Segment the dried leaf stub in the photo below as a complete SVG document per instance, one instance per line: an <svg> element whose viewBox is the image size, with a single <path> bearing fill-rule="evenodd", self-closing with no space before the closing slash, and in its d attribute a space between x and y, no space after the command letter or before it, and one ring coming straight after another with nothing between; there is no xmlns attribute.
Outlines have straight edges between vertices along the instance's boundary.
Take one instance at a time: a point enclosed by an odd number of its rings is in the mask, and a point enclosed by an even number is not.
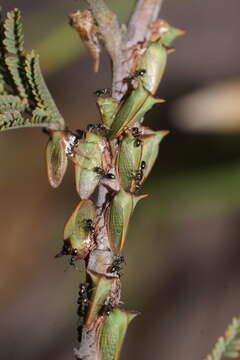
<svg viewBox="0 0 240 360"><path fill-rule="evenodd" d="M100 45L97 34L97 26L94 18L90 10L86 10L84 11L78 11L69 15L70 19L70 25L78 32L81 39L88 50L93 59L94 63L94 72L98 72L99 68L100 54Z"/></svg>
<svg viewBox="0 0 240 360"><path fill-rule="evenodd" d="M109 212L109 228L108 230L112 246L116 254L121 252L125 242L127 232L130 219L134 209L139 200L146 197L148 195L140 195L138 196L125 192L122 188L113 198Z"/></svg>
<svg viewBox="0 0 240 360"><path fill-rule="evenodd" d="M47 173L50 185L55 188L59 186L62 180L67 168L68 158L67 160L65 141L65 133L62 131L51 131L51 137L48 142L46 149L46 157Z"/></svg>
<svg viewBox="0 0 240 360"><path fill-rule="evenodd" d="M101 136L91 132L87 132L85 138L85 139L80 140L74 151L73 161L75 165L75 182L77 191L81 199L87 199L91 196L99 182L99 176L97 172L96 173L96 168L102 168L102 155L104 148L104 142Z"/></svg>
<svg viewBox="0 0 240 360"><path fill-rule="evenodd" d="M123 139L121 143L118 155L117 162L117 167L118 173L120 180L121 185L125 191L129 191L132 192L132 188L134 181L134 174L138 171L142 155L142 146L136 146L136 138L130 134L126 134Z"/></svg>
<svg viewBox="0 0 240 360"><path fill-rule="evenodd" d="M158 19L152 23L151 27L152 33L151 40L153 41L160 40L163 45L167 47L170 46L175 39L180 36L185 35L186 31L185 30L174 27L170 24L164 19Z"/></svg>
<svg viewBox="0 0 240 360"><path fill-rule="evenodd" d="M88 271L93 283L93 288L91 294L90 302L87 315L86 321L86 325L88 328L95 319L96 319L96 315L97 315L104 304L105 301L111 289L112 285L115 280L114 277L109 277Z"/></svg>
<svg viewBox="0 0 240 360"><path fill-rule="evenodd" d="M118 360L120 356L121 349L128 326L133 319L140 313L136 312L129 312L123 309L117 307L113 309L113 310L108 317L106 317L99 331L98 337L99 339L99 350L101 355L101 359L108 360Z"/></svg>
<svg viewBox="0 0 240 360"><path fill-rule="evenodd" d="M113 122L109 133L111 138L118 137L125 130L141 119L147 111L151 109L154 104L164 102L164 100L154 98L149 91L145 89L141 80L139 80L137 88L132 90L131 93L121 106L116 115Z"/></svg>
<svg viewBox="0 0 240 360"><path fill-rule="evenodd" d="M81 200L66 223L64 230L64 244L62 252L59 254L64 255L70 255L76 258L82 258L86 257L93 245L93 242L91 229L89 226L89 221L94 222L96 213L96 209L95 206L91 200Z"/></svg>

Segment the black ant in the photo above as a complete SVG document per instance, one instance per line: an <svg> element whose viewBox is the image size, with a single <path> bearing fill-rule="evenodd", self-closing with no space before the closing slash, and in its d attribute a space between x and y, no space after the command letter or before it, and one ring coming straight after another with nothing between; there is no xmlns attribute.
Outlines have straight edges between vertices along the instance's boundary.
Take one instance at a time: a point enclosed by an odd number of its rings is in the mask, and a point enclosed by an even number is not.
<svg viewBox="0 0 240 360"><path fill-rule="evenodd" d="M116 255L114 258L112 263L107 269L108 272L112 273L116 272L119 277L121 275L120 272L122 269L121 264L125 262L124 256L122 255Z"/></svg>
<svg viewBox="0 0 240 360"><path fill-rule="evenodd" d="M105 88L97 90L93 93L98 97L109 97L107 96L111 97L112 96L112 92L110 88Z"/></svg>
<svg viewBox="0 0 240 360"><path fill-rule="evenodd" d="M144 76L146 72L146 70L144 69L139 69L141 70L136 70L133 74L129 76L124 79L124 82L129 82L139 79L139 78Z"/></svg>
<svg viewBox="0 0 240 360"><path fill-rule="evenodd" d="M86 308L88 304L89 299L88 298L88 294L89 284L87 283L85 284L80 284L79 288L77 304L79 305L78 308L77 314L80 316L84 316Z"/></svg>
<svg viewBox="0 0 240 360"><path fill-rule="evenodd" d="M93 224L93 220L91 219L87 219L86 222L86 227L89 231L92 235L95 231L95 226Z"/></svg>
<svg viewBox="0 0 240 360"><path fill-rule="evenodd" d="M108 179L112 179L111 180L115 179L115 175L112 173L106 172L100 167L95 167L94 170L97 174Z"/></svg>
<svg viewBox="0 0 240 360"><path fill-rule="evenodd" d="M105 316L103 315L109 316L114 308L114 305L110 302L108 303L103 305L100 311L100 315Z"/></svg>
<svg viewBox="0 0 240 360"><path fill-rule="evenodd" d="M138 138L142 135L142 132L138 130L140 129L137 127L133 127L131 130L132 135L135 139L134 145L137 147L141 145L142 144L142 140Z"/></svg>
<svg viewBox="0 0 240 360"><path fill-rule="evenodd" d="M142 185L141 185L137 183L135 185L135 193L137 193L142 189Z"/></svg>
<svg viewBox="0 0 240 360"><path fill-rule="evenodd" d="M137 192L141 190L142 186L140 183L143 178L144 172L145 167L146 169L146 163L145 161L141 161L140 168L136 173L135 172L134 178L136 181L135 188L135 192Z"/></svg>
<svg viewBox="0 0 240 360"><path fill-rule="evenodd" d="M136 139L134 144L137 148L138 147L142 144L142 140L138 139Z"/></svg>
<svg viewBox="0 0 240 360"><path fill-rule="evenodd" d="M84 131L80 129L76 129L75 132L76 130L76 136L78 139L82 139L85 135L85 131Z"/></svg>
<svg viewBox="0 0 240 360"><path fill-rule="evenodd" d="M78 252L78 250L74 248L73 250L72 248L69 255L71 255L69 262L70 265L73 266L75 265L75 262L77 258Z"/></svg>
<svg viewBox="0 0 240 360"><path fill-rule="evenodd" d="M65 240L61 251L59 252L61 253L56 254L55 257L56 258L66 255L70 255L71 256L69 262L70 265L75 265L75 262L78 255L78 250L75 248L71 248L70 244L68 240Z"/></svg>
<svg viewBox="0 0 240 360"><path fill-rule="evenodd" d="M82 323L82 319L84 316L85 315L88 304L89 299L88 298L88 294L89 284L87 283L85 284L80 284L79 288L77 304L79 305L78 308L77 313L80 318L81 322L78 326L77 328L77 332L78 336L77 338L80 343L82 336L82 330L83 328Z"/></svg>
<svg viewBox="0 0 240 360"><path fill-rule="evenodd" d="M140 165L140 169L136 172L135 177L134 175L135 180L140 181L142 180L144 172L144 170L146 166L146 162L144 161L142 161Z"/></svg>
<svg viewBox="0 0 240 360"><path fill-rule="evenodd" d="M100 124L88 124L87 127L87 131L99 130L100 132L100 130L104 131L106 130L106 126L104 124L98 123Z"/></svg>
<svg viewBox="0 0 240 360"><path fill-rule="evenodd" d="M75 256L76 254L74 253L78 250L76 249L71 249L71 247L69 241L64 241L64 243L61 251L59 252L61 253L56 254L55 257L60 257L64 255L70 255Z"/></svg>

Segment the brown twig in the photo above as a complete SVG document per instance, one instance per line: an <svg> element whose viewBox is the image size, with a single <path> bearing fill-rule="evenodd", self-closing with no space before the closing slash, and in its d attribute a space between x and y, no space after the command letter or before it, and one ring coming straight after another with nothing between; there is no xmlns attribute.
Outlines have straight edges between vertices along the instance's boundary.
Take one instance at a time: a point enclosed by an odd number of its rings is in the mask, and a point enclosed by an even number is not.
<svg viewBox="0 0 240 360"><path fill-rule="evenodd" d="M111 11L103 0L86 0L90 8L97 23L99 32L112 62L112 89L113 97L118 98L120 97L119 93L121 86L121 82L124 76L124 69L125 65L123 60L123 42L122 33L116 14Z"/></svg>
<svg viewBox="0 0 240 360"><path fill-rule="evenodd" d="M134 10L132 13L128 26L128 46L133 46L139 42L143 41L149 37L149 32L150 32L149 28L152 22L157 19L160 10L163 2L163 0L138 0L138 1Z"/></svg>

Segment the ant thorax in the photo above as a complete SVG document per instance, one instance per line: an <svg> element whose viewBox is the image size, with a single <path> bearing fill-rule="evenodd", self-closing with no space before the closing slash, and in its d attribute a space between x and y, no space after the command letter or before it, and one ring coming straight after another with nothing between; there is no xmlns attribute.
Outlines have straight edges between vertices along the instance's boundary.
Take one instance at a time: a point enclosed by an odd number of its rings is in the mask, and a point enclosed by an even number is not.
<svg viewBox="0 0 240 360"><path fill-rule="evenodd" d="M110 88L105 88L97 90L93 93L98 97L110 97L112 96L112 92Z"/></svg>

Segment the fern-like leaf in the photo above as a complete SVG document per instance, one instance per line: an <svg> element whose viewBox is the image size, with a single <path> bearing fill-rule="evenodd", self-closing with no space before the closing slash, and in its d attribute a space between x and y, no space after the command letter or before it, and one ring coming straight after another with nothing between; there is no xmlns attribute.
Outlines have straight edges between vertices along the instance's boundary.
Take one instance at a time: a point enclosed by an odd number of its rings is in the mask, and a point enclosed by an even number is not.
<svg viewBox="0 0 240 360"><path fill-rule="evenodd" d="M53 117L52 119L51 113L41 108L37 108L33 110L32 115L32 121L35 125L38 124L44 127L49 127L50 124L54 122Z"/></svg>
<svg viewBox="0 0 240 360"><path fill-rule="evenodd" d="M19 58L17 57L11 56L7 56L5 59L6 64L10 73L12 77L12 79L16 87L21 98L26 99L28 98L24 83L24 78L21 69L21 63Z"/></svg>
<svg viewBox="0 0 240 360"><path fill-rule="evenodd" d="M2 95L4 96L0 96L0 113L3 112L11 110L18 110L22 112L23 111L26 109L26 104L23 102L21 100L18 96L10 95Z"/></svg>
<svg viewBox="0 0 240 360"><path fill-rule="evenodd" d="M4 44L7 52L14 55L23 55L24 53L24 43L23 26L21 20L21 13L19 9L15 9L7 13L7 17L4 23L4 31L5 39L3 40L3 44Z"/></svg>
<svg viewBox="0 0 240 360"><path fill-rule="evenodd" d="M4 60L12 79L12 87L16 88L17 92L21 98L27 99L27 93L25 87L25 78L24 74L22 70L22 61L24 57L24 45L23 26L21 20L21 14L19 9L15 9L7 13L7 18L3 23L3 27L2 36L5 38L1 41L4 47L3 51L4 53Z"/></svg>
<svg viewBox="0 0 240 360"><path fill-rule="evenodd" d="M31 53L27 55L26 60L26 72L29 82L31 86L31 89L35 97L36 102L39 107L44 107L48 112L52 114L53 121L59 122L63 126L64 122L47 87L41 72L39 61L39 55L36 55L33 50Z"/></svg>
<svg viewBox="0 0 240 360"><path fill-rule="evenodd" d="M2 95L6 94L6 89L5 91L6 85L6 83L4 79L4 77L0 72L0 95Z"/></svg>
<svg viewBox="0 0 240 360"><path fill-rule="evenodd" d="M0 114L0 130L6 130L10 128L22 127L25 123L25 121L20 111L16 110L9 110L11 111L4 112Z"/></svg>
<svg viewBox="0 0 240 360"><path fill-rule="evenodd" d="M64 129L64 121L53 100L42 75L39 62L39 56L32 51L30 54L25 55L24 45L23 28L21 20L21 14L18 9L14 9L7 14L7 19L0 24L0 130L5 130L18 127L27 127L36 126L47 127L55 129Z"/></svg>
<svg viewBox="0 0 240 360"><path fill-rule="evenodd" d="M226 358L230 358L239 359L240 357L240 318L233 318L232 323L230 324L225 332L224 336L220 337L214 347L211 353L203 360L220 360Z"/></svg>

